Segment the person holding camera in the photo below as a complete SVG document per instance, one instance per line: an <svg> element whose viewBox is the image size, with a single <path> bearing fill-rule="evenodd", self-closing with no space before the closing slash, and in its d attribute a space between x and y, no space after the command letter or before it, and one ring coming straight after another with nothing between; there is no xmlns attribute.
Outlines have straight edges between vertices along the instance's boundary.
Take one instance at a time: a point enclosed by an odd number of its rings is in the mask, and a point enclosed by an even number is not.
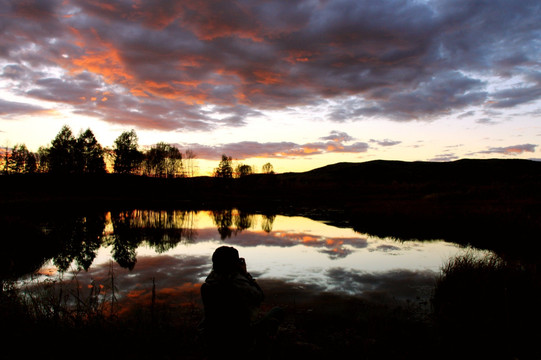
<svg viewBox="0 0 541 360"><path fill-rule="evenodd" d="M215 250L212 257L213 268L201 287L201 294L204 310L204 317L201 323L201 330L205 346L210 359L217 358L225 358L229 355L240 357L254 357L254 351L258 351L258 340L269 328L270 323L276 328L281 319L281 310L277 309L272 310L272 315L267 314L263 319L258 319L259 308L264 298L263 291L247 270L246 263L235 248L227 246L221 246Z"/></svg>

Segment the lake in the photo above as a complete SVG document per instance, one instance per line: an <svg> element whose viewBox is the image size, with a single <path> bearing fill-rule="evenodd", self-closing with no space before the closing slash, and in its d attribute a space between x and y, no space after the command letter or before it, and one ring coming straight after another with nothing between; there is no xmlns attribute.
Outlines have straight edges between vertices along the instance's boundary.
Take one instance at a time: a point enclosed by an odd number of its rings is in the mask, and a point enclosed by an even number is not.
<svg viewBox="0 0 541 360"><path fill-rule="evenodd" d="M469 251L484 255L484 251L471 249L439 239L423 241L382 238L357 232L347 227L339 227L306 217L256 214L227 209L218 211L152 210L136 210L107 212L86 216L65 214L40 224L41 231L57 248L57 253L40 265L39 270L22 282L21 287L36 283L70 281L84 291L112 288L110 280L114 279L115 297L119 302L134 305L148 303L150 299L184 304L199 300L199 287L211 269L211 257L214 250L221 245L234 246L246 260L248 270L272 296L268 301L301 301L303 297L328 292L366 297L373 300L390 302L403 301L426 304L442 265L455 255Z"/></svg>

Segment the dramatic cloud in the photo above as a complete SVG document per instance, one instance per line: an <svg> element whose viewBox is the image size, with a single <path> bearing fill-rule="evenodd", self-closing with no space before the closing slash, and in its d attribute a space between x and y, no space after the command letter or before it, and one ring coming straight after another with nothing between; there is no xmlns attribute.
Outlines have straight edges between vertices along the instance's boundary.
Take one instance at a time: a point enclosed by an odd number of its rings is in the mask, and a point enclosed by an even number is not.
<svg viewBox="0 0 541 360"><path fill-rule="evenodd" d="M375 117L398 121L431 120L455 112L467 111L471 108L512 108L541 100L540 62L541 6L536 0L482 2L462 0L421 1L401 1L303 0L292 2L276 1L182 1L160 0L149 2L115 0L106 2L74 0L8 0L0 3L2 37L0 41L0 87L28 99L48 100L52 105L70 107L74 113L89 115L112 123L125 124L144 129L207 131L223 126L243 126L253 117L265 116L265 111L300 106L325 106L327 110L322 116L341 122ZM322 153L328 143L298 145L267 143L269 154ZM1 114L7 116L36 112L36 106L2 101ZM342 151L362 151L364 144L358 143L342 147ZM321 139L342 144L352 139L335 137ZM247 143L248 148L262 145Z"/></svg>

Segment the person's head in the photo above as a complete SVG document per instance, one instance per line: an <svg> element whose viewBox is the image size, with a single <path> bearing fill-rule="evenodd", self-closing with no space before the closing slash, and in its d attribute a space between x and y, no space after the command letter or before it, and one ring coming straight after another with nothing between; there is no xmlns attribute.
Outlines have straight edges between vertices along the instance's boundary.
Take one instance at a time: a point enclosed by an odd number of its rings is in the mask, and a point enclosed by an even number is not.
<svg viewBox="0 0 541 360"><path fill-rule="evenodd" d="M239 266L240 260L238 251L235 248L227 246L221 246L215 250L212 256L213 270L218 273L231 273L235 272L239 270Z"/></svg>

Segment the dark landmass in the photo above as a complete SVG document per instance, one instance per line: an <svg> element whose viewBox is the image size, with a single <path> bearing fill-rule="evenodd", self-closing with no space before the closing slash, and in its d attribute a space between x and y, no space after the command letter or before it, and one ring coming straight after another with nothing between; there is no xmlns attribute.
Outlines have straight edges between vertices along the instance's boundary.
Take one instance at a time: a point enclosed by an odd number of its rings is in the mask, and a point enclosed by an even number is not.
<svg viewBox="0 0 541 360"><path fill-rule="evenodd" d="M3 211L46 211L62 207L85 210L91 209L172 208L197 210L236 208L258 213L308 216L334 225L351 227L360 232L403 239L440 239L506 252L523 252L530 256L537 256L541 226L541 162L525 160L465 160L441 163L429 162L372 161L360 163L338 163L302 173L256 174L237 179L203 177L167 179L128 175L108 174L100 176L66 176L58 177L48 174L0 176L0 185L4 193L1 202Z"/></svg>
<svg viewBox="0 0 541 360"><path fill-rule="evenodd" d="M487 270L457 266L438 282L429 312L414 303L397 304L327 293L310 295L303 287L262 281L267 297L266 306L283 305L288 314L277 338L271 358L328 358L332 356L366 359L539 358L537 324L539 320L539 279L538 272L541 225L541 162L522 160L461 160L447 163L380 161L334 164L307 172L269 175L257 174L238 179L222 179L206 177L167 179L120 175L55 177L49 174L0 176L1 197L0 226L4 229L3 266L9 268L12 253L28 257L26 270L32 269L44 259L53 257L65 245L42 241L25 242L20 239L44 239L29 219L59 213L78 213L138 209L218 210L236 208L243 211L271 215L301 215L337 226L351 227L360 232L402 239L440 239L492 250L507 260L506 267L491 267ZM61 349L84 353L90 339L100 338L99 349L106 357L157 358L201 358L196 329L202 314L199 302L176 309L150 306L127 318L107 317L102 314L83 314L84 320L67 312L67 319L59 319L56 306L38 308L51 309L51 317L34 318L16 296L4 289L0 294L0 318L10 331L9 344L26 337L34 346L25 354L37 356L50 347L51 339L42 334L52 334L63 341ZM47 306L48 297L40 300Z"/></svg>

